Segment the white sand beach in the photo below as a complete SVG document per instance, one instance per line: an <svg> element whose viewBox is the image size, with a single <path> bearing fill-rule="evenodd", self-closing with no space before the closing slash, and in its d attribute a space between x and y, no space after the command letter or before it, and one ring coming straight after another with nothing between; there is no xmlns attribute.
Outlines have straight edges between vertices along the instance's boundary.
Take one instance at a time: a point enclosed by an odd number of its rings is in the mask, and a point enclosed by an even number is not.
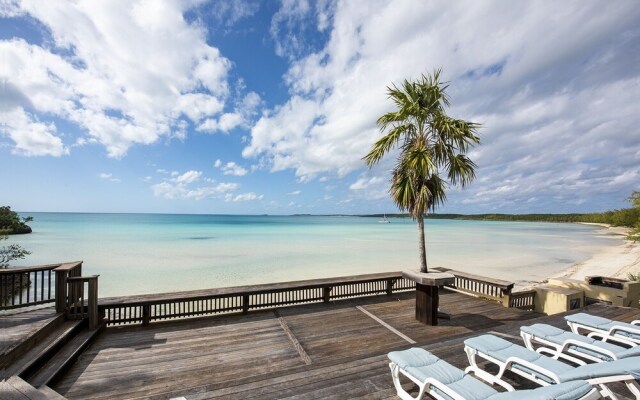
<svg viewBox="0 0 640 400"><path fill-rule="evenodd" d="M636 274L640 273L640 243L636 243L623 239L630 232L630 228L608 226L603 224L593 224L602 226L602 230L597 232L597 234L608 235L618 235L622 238L620 244L612 246L584 261L576 264L554 277L564 277L581 280L586 276L598 275L619 278L627 278L628 273L632 273Z"/></svg>

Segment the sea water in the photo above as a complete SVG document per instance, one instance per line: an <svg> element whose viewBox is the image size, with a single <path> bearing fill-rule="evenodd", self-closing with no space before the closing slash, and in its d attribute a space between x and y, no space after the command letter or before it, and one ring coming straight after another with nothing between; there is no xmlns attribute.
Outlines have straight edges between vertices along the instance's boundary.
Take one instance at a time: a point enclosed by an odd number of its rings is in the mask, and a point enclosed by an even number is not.
<svg viewBox="0 0 640 400"><path fill-rule="evenodd" d="M415 222L408 218L390 218L390 224L379 223L379 218L332 216L243 216L209 215L40 213L24 213L34 217L32 234L11 236L7 244L17 243L32 253L26 259L13 262L15 266L38 265L83 260L83 275L99 274L100 297L224 287L394 271L418 267L418 233ZM600 234L598 228L576 224L476 221L426 219L427 258L429 267L444 267L519 283L540 281L620 241Z"/></svg>

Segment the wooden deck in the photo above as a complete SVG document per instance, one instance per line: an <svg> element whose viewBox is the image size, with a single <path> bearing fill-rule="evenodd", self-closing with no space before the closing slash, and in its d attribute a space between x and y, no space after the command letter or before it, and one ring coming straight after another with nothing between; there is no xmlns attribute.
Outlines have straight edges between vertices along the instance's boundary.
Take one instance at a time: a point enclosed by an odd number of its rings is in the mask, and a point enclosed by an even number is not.
<svg viewBox="0 0 640 400"><path fill-rule="evenodd" d="M385 356L390 351L420 345L461 368L468 366L463 349L463 339L484 332L494 332L521 344L518 334L520 325L542 322L566 328L562 315L548 317L531 312L505 308L495 303L444 290L440 298L442 307L452 314L451 320L441 320L438 327L420 325L414 319L414 292L279 309L242 315L159 323L144 327L108 327L81 356L71 369L52 387L69 399L152 398L220 399L249 398L273 399L296 398L375 399L396 398ZM587 311L609 318L627 321L640 318L640 310L593 305Z"/></svg>
<svg viewBox="0 0 640 400"><path fill-rule="evenodd" d="M3 333L0 336L0 356L5 356L22 343L44 327L58 317L54 309L50 308L45 308L20 312L15 311L4 313L0 316L0 331Z"/></svg>

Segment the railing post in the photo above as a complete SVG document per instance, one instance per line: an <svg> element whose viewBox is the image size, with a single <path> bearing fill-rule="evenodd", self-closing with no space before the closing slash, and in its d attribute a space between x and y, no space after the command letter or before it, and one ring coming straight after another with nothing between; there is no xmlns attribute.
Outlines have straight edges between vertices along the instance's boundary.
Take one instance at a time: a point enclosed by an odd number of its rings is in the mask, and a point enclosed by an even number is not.
<svg viewBox="0 0 640 400"><path fill-rule="evenodd" d="M325 303L329 303L330 301L330 295L332 288L331 286L324 286L323 289L323 302Z"/></svg>
<svg viewBox="0 0 640 400"><path fill-rule="evenodd" d="M92 331L97 328L99 324L98 299L98 279L99 275L88 278L88 287L89 291L88 296L88 307L89 327Z"/></svg>
<svg viewBox="0 0 640 400"><path fill-rule="evenodd" d="M398 279L391 278L386 280L386 294L388 295L392 295L393 291L393 287L397 281Z"/></svg>
<svg viewBox="0 0 640 400"><path fill-rule="evenodd" d="M149 325L151 317L151 305L149 304L144 304L142 307L142 325L144 326Z"/></svg>
<svg viewBox="0 0 640 400"><path fill-rule="evenodd" d="M60 313L65 312L67 305L67 286L68 270L64 269L63 270L55 269L55 275L56 279L55 286L55 296L56 312Z"/></svg>
<svg viewBox="0 0 640 400"><path fill-rule="evenodd" d="M502 295L501 302L504 307L509 308L510 308L510 303L512 288L512 286L506 289L502 290Z"/></svg>
<svg viewBox="0 0 640 400"><path fill-rule="evenodd" d="M249 310L249 296L250 295L247 294L243 295L242 306L243 310L242 311L243 314L247 314Z"/></svg>

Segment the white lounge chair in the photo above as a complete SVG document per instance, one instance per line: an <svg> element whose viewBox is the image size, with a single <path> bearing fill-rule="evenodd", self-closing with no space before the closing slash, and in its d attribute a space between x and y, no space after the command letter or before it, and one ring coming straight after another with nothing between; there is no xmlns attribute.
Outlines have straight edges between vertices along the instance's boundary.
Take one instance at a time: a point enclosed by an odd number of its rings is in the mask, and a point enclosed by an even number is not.
<svg viewBox="0 0 640 400"><path fill-rule="evenodd" d="M568 315L564 317L573 332L577 334L581 334L580 329L588 332L588 337L602 338L603 341L613 341L628 345L640 345L640 320L636 320L630 323L620 322L584 313L578 313L576 314Z"/></svg>
<svg viewBox="0 0 640 400"><path fill-rule="evenodd" d="M629 348L606 342L560 329L556 327L544 324L533 324L535 325L521 327L521 335L527 348L542 353L546 353L556 359L562 358L581 365L585 364L584 359L597 362L603 362L616 360L631 357L635 357L640 356L640 346L636 346ZM582 358L577 358L571 355L577 356ZM538 345L537 350L534 345Z"/></svg>
<svg viewBox="0 0 640 400"><path fill-rule="evenodd" d="M640 385L636 382L640 377L640 357L632 357L604 363L590 364L574 367L493 335L482 335L464 341L465 349L470 365L465 371L472 372L477 376L488 382L504 385L503 375L507 370L545 386L577 380L584 380L599 388L602 397L618 398L606 385L615 382L623 382L636 398L640 400ZM479 357L497 365L500 369L494 376L479 367L475 357Z"/></svg>
<svg viewBox="0 0 640 400"><path fill-rule="evenodd" d="M426 393L439 400L537 400L548 399L571 400L588 400L600 398L598 391L585 381L575 381L557 385L528 390L504 392L499 392L422 348L412 348L407 350L388 353L392 377L398 396L404 400L418 400ZM417 396L413 397L403 389L400 380L400 373L418 385L419 391Z"/></svg>

